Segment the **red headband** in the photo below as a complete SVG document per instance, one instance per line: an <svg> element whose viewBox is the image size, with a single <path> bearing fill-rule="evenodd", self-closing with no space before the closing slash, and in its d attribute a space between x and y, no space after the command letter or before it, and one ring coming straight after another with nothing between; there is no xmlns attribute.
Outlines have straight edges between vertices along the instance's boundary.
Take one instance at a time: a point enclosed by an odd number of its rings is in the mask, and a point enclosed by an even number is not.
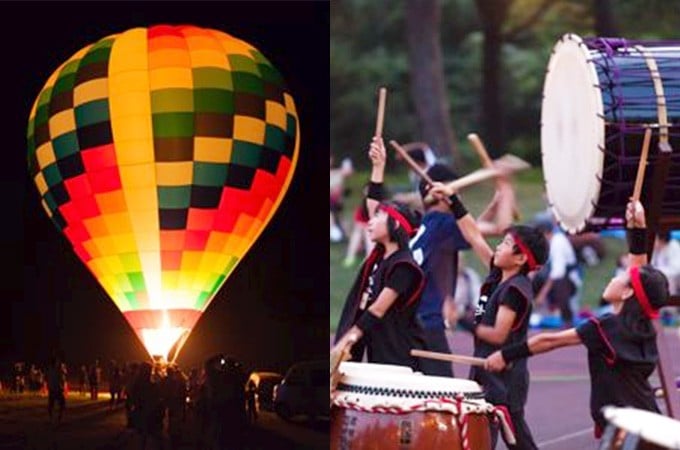
<svg viewBox="0 0 680 450"><path fill-rule="evenodd" d="M535 270L538 266L535 258L533 254L530 250L521 239L518 234L514 232L510 232L511 237L512 236L515 243L523 254L527 257L527 264L530 271Z"/></svg>
<svg viewBox="0 0 680 450"><path fill-rule="evenodd" d="M385 205L381 205L380 209L384 211L391 217L399 223L401 227L405 230L408 236L412 236L415 230L413 228L406 218L397 210L390 206Z"/></svg>
<svg viewBox="0 0 680 450"><path fill-rule="evenodd" d="M659 319L659 312L653 309L646 293L643 287L640 276L639 267L635 266L632 266L629 271L631 282L635 296L639 303L645 315L650 319Z"/></svg>

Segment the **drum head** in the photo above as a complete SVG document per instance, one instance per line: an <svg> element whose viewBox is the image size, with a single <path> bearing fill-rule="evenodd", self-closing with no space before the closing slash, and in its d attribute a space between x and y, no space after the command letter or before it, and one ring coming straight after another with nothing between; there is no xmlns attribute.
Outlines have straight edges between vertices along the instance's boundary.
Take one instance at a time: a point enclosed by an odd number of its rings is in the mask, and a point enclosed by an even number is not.
<svg viewBox="0 0 680 450"><path fill-rule="evenodd" d="M604 155L600 149L604 148L605 126L603 115L603 105L596 68L590 61L589 50L581 38L573 34L566 34L555 46L549 62L544 85L541 118L541 138L542 162L548 199L554 214L563 228L570 233L580 232L586 225L587 220L593 213L599 195Z"/></svg>
<svg viewBox="0 0 680 450"><path fill-rule="evenodd" d="M659 414L633 408L605 407L603 413L608 422L619 428L638 435L646 441L668 449L676 449L680 450L680 421L675 420Z"/></svg>
<svg viewBox="0 0 680 450"><path fill-rule="evenodd" d="M339 370L343 375L340 382L344 385L370 389L391 389L395 391L410 391L417 395L431 393L444 393L453 395L457 393L481 393L482 389L479 384L471 380L446 377L426 376L419 372L413 372L408 367L363 363L349 363L343 362Z"/></svg>
<svg viewBox="0 0 680 450"><path fill-rule="evenodd" d="M391 373L400 373L413 374L414 372L410 367L397 365L356 362L345 361L340 364L339 372L346 374L361 372L380 373L386 372Z"/></svg>

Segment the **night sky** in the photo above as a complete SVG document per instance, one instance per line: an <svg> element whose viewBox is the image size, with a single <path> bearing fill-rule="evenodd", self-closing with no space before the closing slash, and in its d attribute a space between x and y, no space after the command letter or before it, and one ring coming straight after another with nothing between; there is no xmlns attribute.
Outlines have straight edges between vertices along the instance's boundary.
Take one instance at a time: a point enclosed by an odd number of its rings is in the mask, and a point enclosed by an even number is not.
<svg viewBox="0 0 680 450"><path fill-rule="evenodd" d="M1 272L0 354L4 364L14 359L42 363L56 350L61 350L70 364L90 363L93 359L127 361L145 359L148 355L119 311L43 211L38 193L26 170L26 125L32 103L50 74L77 50L106 36L138 26L146 27L156 24L188 24L221 30L253 44L277 67L286 80L296 102L301 128L300 158L288 193L266 229L228 279L199 321L178 359L182 366L196 365L218 351L233 355L250 367L284 370L294 361L327 357L328 341L327 252L325 220L326 158L329 130L329 4L325 2L185 2L47 3L32 2L3 5L2 108L2 161L0 165L3 197L1 242L4 259Z"/></svg>

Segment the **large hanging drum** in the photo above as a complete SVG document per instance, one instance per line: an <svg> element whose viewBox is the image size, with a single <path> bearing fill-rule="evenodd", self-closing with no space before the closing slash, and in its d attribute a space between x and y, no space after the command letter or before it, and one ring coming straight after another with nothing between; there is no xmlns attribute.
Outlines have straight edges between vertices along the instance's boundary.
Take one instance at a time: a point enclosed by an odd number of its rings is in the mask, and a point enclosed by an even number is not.
<svg viewBox="0 0 680 450"><path fill-rule="evenodd" d="M507 438L514 441L509 420L502 410L485 401L483 392L478 384L471 380L429 376L401 367L367 363L342 363L339 370L342 376L333 397L331 411L331 450L397 450L410 449L485 450L490 449L490 420L500 420Z"/></svg>
<svg viewBox="0 0 680 450"><path fill-rule="evenodd" d="M600 443L600 450L680 450L680 422L671 418L650 412L633 408L610 407L605 407L603 412L608 424Z"/></svg>
<svg viewBox="0 0 680 450"><path fill-rule="evenodd" d="M553 212L563 228L569 233L625 227L625 205L632 194L639 162L645 128L653 128L648 160L651 167L659 155L659 147L680 149L680 43L627 41L623 39L592 38L584 40L573 34L567 34L555 45L548 67L544 85L541 120L541 146L547 194ZM680 160L672 154L667 184L664 188L661 217L680 216ZM646 172L645 189L650 187L651 170Z"/></svg>

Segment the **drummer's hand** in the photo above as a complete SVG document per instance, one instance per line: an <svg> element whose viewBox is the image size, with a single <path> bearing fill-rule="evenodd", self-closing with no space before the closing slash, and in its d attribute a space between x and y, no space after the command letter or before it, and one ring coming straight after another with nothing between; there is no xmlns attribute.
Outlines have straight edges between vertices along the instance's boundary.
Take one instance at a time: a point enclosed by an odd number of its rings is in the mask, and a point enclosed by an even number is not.
<svg viewBox="0 0 680 450"><path fill-rule="evenodd" d="M504 370L507 365L500 351L497 351L492 354L486 358L484 366L485 370L493 372L499 372Z"/></svg>
<svg viewBox="0 0 680 450"><path fill-rule="evenodd" d="M633 202L632 198L628 203L626 207L626 220L628 228L646 228L646 221L644 208L641 203L642 202L637 201Z"/></svg>
<svg viewBox="0 0 680 450"><path fill-rule="evenodd" d="M369 152L369 158L371 159L373 166L384 167L386 163L386 151L382 137L374 136L370 145Z"/></svg>
<svg viewBox="0 0 680 450"><path fill-rule="evenodd" d="M439 199L447 198L456 193L455 190L450 188L446 185L440 182L433 182L430 187L428 191L428 195L430 195L436 199L441 200Z"/></svg>

